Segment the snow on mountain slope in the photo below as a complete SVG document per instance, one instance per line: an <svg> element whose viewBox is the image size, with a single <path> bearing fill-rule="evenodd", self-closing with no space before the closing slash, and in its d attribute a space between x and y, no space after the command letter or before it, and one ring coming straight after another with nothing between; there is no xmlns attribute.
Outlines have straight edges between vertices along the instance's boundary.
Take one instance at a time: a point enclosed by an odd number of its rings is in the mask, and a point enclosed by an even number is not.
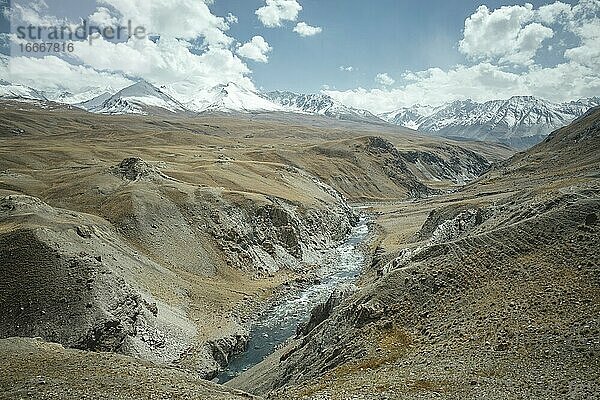
<svg viewBox="0 0 600 400"><path fill-rule="evenodd" d="M380 118L393 124L403 126L412 129L418 129L419 121L423 118L429 116L435 112L437 108L432 106L418 104L411 107L385 113L379 115Z"/></svg>
<svg viewBox="0 0 600 400"><path fill-rule="evenodd" d="M82 102L77 104L77 106L86 110L101 109L101 106L111 98L112 96L109 92L105 92L87 101Z"/></svg>
<svg viewBox="0 0 600 400"><path fill-rule="evenodd" d="M314 115L322 115L339 119L351 120L355 121L385 123L380 118L365 110L360 110L345 106L326 95L318 94L298 94L290 92L281 92L259 93L233 83L220 85L207 90L201 90L179 85L162 86L161 89L180 101L188 109L195 112L226 112L258 113L279 112L298 113Z"/></svg>
<svg viewBox="0 0 600 400"><path fill-rule="evenodd" d="M392 123L419 130L423 132L438 135L480 140L494 141L508 144L518 147L527 147L540 141L552 131L568 124L594 106L600 105L600 101L598 97L560 104L529 96L514 96L507 100L496 100L480 103L469 100L457 101L435 108L416 106L380 115L384 119Z"/></svg>
<svg viewBox="0 0 600 400"><path fill-rule="evenodd" d="M258 93L245 89L237 85L231 83L227 85L219 86L213 89L215 95L212 102L204 111L214 111L229 112L233 111L248 112L267 112L284 111L283 107L258 94Z"/></svg>
<svg viewBox="0 0 600 400"><path fill-rule="evenodd" d="M161 90L175 98L189 110L197 113L206 112L240 112L244 113L259 112L271 112L284 111L282 107L270 101L254 91L245 88L234 83L229 83L224 85L219 85L209 89L199 89L185 85L177 84L166 86L162 86Z"/></svg>
<svg viewBox="0 0 600 400"><path fill-rule="evenodd" d="M260 93L233 83L207 88L198 88L186 83L176 83L162 86L158 88L147 82L141 81L125 88L113 95L107 88L95 88L82 93L56 92L41 93L29 88L2 81L0 88L0 96L13 99L18 98L42 99L72 105L94 113L109 114L138 114L145 115L157 113L173 113L188 112L192 113L215 112L229 113L233 112L250 113L298 113L312 115L321 115L337 119L381 124L386 122L368 111L356 109L344 105L329 96L321 94L300 94L289 92L280 92Z"/></svg>
<svg viewBox="0 0 600 400"><path fill-rule="evenodd" d="M118 92L114 95L107 98L106 93L99 96L86 102L78 104L78 106L92 112L104 114L140 114L144 115L156 112L167 112L172 113L185 112L186 108L179 102L159 89L149 83L144 81L140 81Z"/></svg>
<svg viewBox="0 0 600 400"><path fill-rule="evenodd" d="M349 120L364 122L371 122L379 123L386 122L368 111L356 109L346 106L327 95L321 94L301 94L285 91L275 91L264 94L264 96L274 102L284 107L286 111L318 115L322 115L338 119Z"/></svg>
<svg viewBox="0 0 600 400"><path fill-rule="evenodd" d="M105 101L117 91L109 87L91 88L80 93L62 92L44 92L44 95L49 99L58 103L73 105L78 105L84 103L93 102L93 100L102 97ZM109 97L106 97L107 93Z"/></svg>
<svg viewBox="0 0 600 400"><path fill-rule="evenodd" d="M21 100L39 100L44 101L48 100L43 93L36 90L30 87L22 85L16 84L12 84L4 80L0 80L0 98L12 99Z"/></svg>

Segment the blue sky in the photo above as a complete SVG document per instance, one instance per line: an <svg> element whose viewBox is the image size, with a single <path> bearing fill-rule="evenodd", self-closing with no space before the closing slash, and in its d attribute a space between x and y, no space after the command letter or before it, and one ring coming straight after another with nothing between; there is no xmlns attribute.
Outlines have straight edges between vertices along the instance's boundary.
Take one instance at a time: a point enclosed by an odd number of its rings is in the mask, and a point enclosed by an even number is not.
<svg viewBox="0 0 600 400"><path fill-rule="evenodd" d="M458 49L465 21L480 5L485 4L492 9L505 5L524 4L526 2L476 1L445 1L441 0L421 1L377 0L368 2L361 0L305 0L301 2L303 8L298 19L323 28L323 33L303 39L293 32L294 21L287 21L281 28L266 28L258 21L255 11L265 2L258 0L216 1L210 8L218 15L226 15L229 11L238 17L239 23L232 25L229 33L240 40L247 40L256 35L262 35L273 48L267 64L253 63L252 67L254 79L257 85L268 90L283 89L306 92L315 92L321 90L323 85L342 90L360 87L369 88L378 86L374 79L377 74L386 72L397 80L404 71L419 71L434 67L445 69L467 61ZM353 66L353 72L340 71L339 66ZM549 3L542 1L528 1L536 7Z"/></svg>
<svg viewBox="0 0 600 400"><path fill-rule="evenodd" d="M232 82L249 90L289 90L308 93L323 92L348 105L378 113L416 104L436 105L455 100L472 99L478 101L507 98L516 95L531 95L558 102L600 95L600 0L485 1L314 0L13 0L10 16L13 24L76 24L81 18L104 27L133 21L161 39L153 40L147 37L116 43L100 38L91 45L85 41L74 41L74 51L57 54L11 54L0 62L0 79L34 87L49 93L66 92L87 96L103 91L115 91L142 79L168 89L171 94L185 102L199 98L212 87ZM2 34L0 43L8 41Z"/></svg>

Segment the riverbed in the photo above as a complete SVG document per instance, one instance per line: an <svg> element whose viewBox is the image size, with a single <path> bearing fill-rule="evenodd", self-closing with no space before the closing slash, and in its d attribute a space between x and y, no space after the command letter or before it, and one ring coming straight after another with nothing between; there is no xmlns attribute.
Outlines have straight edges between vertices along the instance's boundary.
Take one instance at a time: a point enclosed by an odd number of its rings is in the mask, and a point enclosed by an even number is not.
<svg viewBox="0 0 600 400"><path fill-rule="evenodd" d="M311 311L315 306L326 301L335 288L343 284L352 283L360 273L365 261L364 255L357 246L365 240L369 232L367 219L363 217L352 231L349 237L340 245L326 252L323 257L323 262L318 274L321 278L320 282L299 291L292 291L275 304L267 308L259 319L252 325L248 347L246 351L233 357L225 370L218 375L218 382L223 384L262 361L282 344L295 335L297 326L308 319Z"/></svg>

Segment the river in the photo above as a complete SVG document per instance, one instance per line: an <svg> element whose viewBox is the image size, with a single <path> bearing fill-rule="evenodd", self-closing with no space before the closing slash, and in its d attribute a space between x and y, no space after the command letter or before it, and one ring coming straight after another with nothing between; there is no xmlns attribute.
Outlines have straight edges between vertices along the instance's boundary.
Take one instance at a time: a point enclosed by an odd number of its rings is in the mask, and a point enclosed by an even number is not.
<svg viewBox="0 0 600 400"><path fill-rule="evenodd" d="M300 291L292 291L280 301L267 309L251 328L249 344L246 351L233 357L227 368L217 376L219 383L227 382L260 362L275 351L277 347L295 335L297 326L308 318L312 309L317 305L326 301L335 288L343 284L353 282L361 271L365 260L362 252L357 249L358 245L363 242L368 234L368 220L362 217L345 242L325 253L319 274L322 278L320 282Z"/></svg>

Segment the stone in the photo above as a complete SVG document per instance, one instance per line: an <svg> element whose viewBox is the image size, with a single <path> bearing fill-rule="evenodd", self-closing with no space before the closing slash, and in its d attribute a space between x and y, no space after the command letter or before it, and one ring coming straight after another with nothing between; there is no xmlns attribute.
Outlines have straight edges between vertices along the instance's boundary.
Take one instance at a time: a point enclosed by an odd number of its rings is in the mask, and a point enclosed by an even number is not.
<svg viewBox="0 0 600 400"><path fill-rule="evenodd" d="M595 213L591 213L587 215L586 216L585 221L585 225L587 226L591 226L596 224L598 220L598 218L596 214Z"/></svg>
<svg viewBox="0 0 600 400"><path fill-rule="evenodd" d="M91 227L87 226L78 226L76 229L77 234L81 237L87 239L91 238L92 236L93 231L92 231Z"/></svg>

